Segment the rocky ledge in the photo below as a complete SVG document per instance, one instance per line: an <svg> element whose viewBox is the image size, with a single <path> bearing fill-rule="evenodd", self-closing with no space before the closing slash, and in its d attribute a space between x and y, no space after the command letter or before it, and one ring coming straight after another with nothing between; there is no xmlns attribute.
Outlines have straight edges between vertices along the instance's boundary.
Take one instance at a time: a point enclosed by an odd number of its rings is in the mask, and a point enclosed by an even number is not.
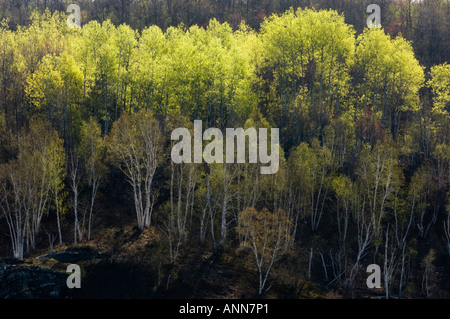
<svg viewBox="0 0 450 319"><path fill-rule="evenodd" d="M0 259L0 299L40 299L69 298L73 295L67 287L66 281L69 275L66 271L68 265L73 263L82 265L85 262L96 260L100 261L108 257L107 255L101 254L89 248L72 248L29 259L25 262L18 259Z"/></svg>
<svg viewBox="0 0 450 319"><path fill-rule="evenodd" d="M0 260L0 299L23 299L46 298L60 298L62 290L66 285L67 274L34 265L26 265L18 260Z"/></svg>

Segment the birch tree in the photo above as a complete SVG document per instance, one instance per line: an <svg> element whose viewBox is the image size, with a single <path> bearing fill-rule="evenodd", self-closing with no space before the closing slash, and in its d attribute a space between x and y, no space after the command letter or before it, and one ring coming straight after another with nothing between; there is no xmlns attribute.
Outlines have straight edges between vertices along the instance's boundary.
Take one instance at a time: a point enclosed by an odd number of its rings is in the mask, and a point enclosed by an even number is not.
<svg viewBox="0 0 450 319"><path fill-rule="evenodd" d="M42 218L49 208L52 187L51 168L48 163L48 152L52 145L58 138L56 131L52 130L47 122L32 118L29 130L23 130L18 142L18 152L17 157L2 165L0 181L0 206L7 222L12 244L13 254L16 258L23 258L24 248L28 251L35 249L35 239L38 234Z"/></svg>
<svg viewBox="0 0 450 319"><path fill-rule="evenodd" d="M233 222L233 220L230 216L232 211L231 205L236 196L237 192L235 182L239 171L239 167L233 164L223 163L213 163L208 165L207 178L207 195L206 204L210 219L210 229L215 250L218 248L222 249L225 247L229 224ZM215 230L217 225L219 227L219 231Z"/></svg>
<svg viewBox="0 0 450 319"><path fill-rule="evenodd" d="M357 197L357 188L355 183L348 177L344 175L339 175L332 180L332 187L336 196L337 201L336 210L336 221L338 233L339 245L339 249L337 255L337 270L335 273L336 278L341 275L343 271L345 272L347 257L347 236L349 235L348 231L352 213L354 213Z"/></svg>
<svg viewBox="0 0 450 319"><path fill-rule="evenodd" d="M353 266L350 271L347 277L347 285L351 288L353 287L355 279L362 261L366 255L370 246L373 244L374 240L373 227L373 223L370 214L366 210L365 206L365 202L367 199L363 196L359 195L358 197L357 208L355 209L355 213L353 217L356 225L357 230L356 235L356 241L357 245L355 261Z"/></svg>
<svg viewBox="0 0 450 319"><path fill-rule="evenodd" d="M409 260L408 256L412 256L408 249L408 237L414 224L413 224L415 217L416 194L414 185L410 184L410 187L408 191L408 195L406 196L397 190L395 196L393 208L394 222L394 232L395 236L391 241L395 241L398 252L400 258L398 262L401 266L400 271L399 288L398 292L399 298L401 298L403 289L406 285L407 279L406 272L407 268L406 267Z"/></svg>
<svg viewBox="0 0 450 319"><path fill-rule="evenodd" d="M82 241L82 237L80 225L79 220L79 196L81 189L81 169L80 158L79 154L76 154L72 151L69 156L70 163L69 168L69 185L72 192L73 196L72 206L74 215L74 243L76 244L80 241Z"/></svg>
<svg viewBox="0 0 450 319"><path fill-rule="evenodd" d="M373 225L372 229L376 237L382 236L381 222L386 213L386 209L393 197L401 179L398 164L397 153L394 147L386 143L378 143L372 150L367 144L362 151L358 165L357 173L358 177L358 185L363 192L367 207Z"/></svg>
<svg viewBox="0 0 450 319"><path fill-rule="evenodd" d="M309 206L308 211L310 218L311 229L313 232L317 230L320 224L324 210L324 206L328 193L331 188L331 176L335 168L334 155L328 147L324 146L320 146L319 141L315 139L310 148L306 143L302 143L293 151L292 158L297 168L294 172L296 173L303 191L309 197L307 201Z"/></svg>
<svg viewBox="0 0 450 319"><path fill-rule="evenodd" d="M258 295L263 294L271 270L275 263L285 250L285 245L283 245L287 237L291 237L291 221L283 210L279 209L277 212L273 213L264 208L262 212L250 207L239 214L237 232L243 235L247 236L248 240L240 244L244 248L249 248L253 253L258 273Z"/></svg>
<svg viewBox="0 0 450 319"><path fill-rule="evenodd" d="M170 161L170 165L166 166L165 173L167 177L165 185L162 187L167 187L169 195L168 201L163 204L163 208L158 219L162 221L163 227L160 227L167 237L169 249L169 255L171 263L174 264L178 257L182 244L186 242L191 229L191 225L194 213L194 206L196 198L196 188L200 171L200 165L185 162L177 163ZM179 127L187 127L191 135L193 132L193 125L186 117L169 117L168 126L169 131ZM172 140L168 147L172 147L178 143ZM190 147L194 146L191 143Z"/></svg>
<svg viewBox="0 0 450 319"><path fill-rule="evenodd" d="M50 201L50 190L51 186L49 176L49 170L47 169L45 151L49 146L53 131L48 122L36 118L32 118L28 129L22 131L18 143L17 169L22 170L25 183L22 192L24 208L28 211L29 219L29 230L27 233L27 242L33 251L35 248L35 237L38 235L42 218L44 214L48 212Z"/></svg>
<svg viewBox="0 0 450 319"><path fill-rule="evenodd" d="M420 237L425 238L432 224L434 224L437 216L435 207L430 213L431 208L432 208L429 202L430 196L434 188L432 175L428 166L425 165L420 167L411 177L409 193L412 209L416 218L416 224Z"/></svg>
<svg viewBox="0 0 450 319"><path fill-rule="evenodd" d="M94 205L99 187L107 173L107 168L104 162L106 155L106 145L104 140L101 135L101 128L99 123L95 119L91 117L88 122L82 122L80 134L81 140L79 150L84 166L85 178L88 186L91 188L89 204L89 210L87 232L87 239L90 240L91 236L91 229ZM83 217L83 226L85 221Z"/></svg>
<svg viewBox="0 0 450 319"><path fill-rule="evenodd" d="M66 211L65 201L67 194L65 191L64 181L66 176L66 157L63 145L63 140L59 138L58 133L55 131L52 136L48 147L46 148L45 153L46 164L49 174L49 178L51 187L50 188L53 199L54 208L56 212L59 243L61 245L63 241L62 237L61 222L61 217Z"/></svg>
<svg viewBox="0 0 450 319"><path fill-rule="evenodd" d="M197 179L198 169L197 165L191 163L189 164L183 163L175 164L171 161L170 168L170 179L169 183L170 195L170 204L163 223L165 227L164 231L168 239L169 245L169 255L172 264L176 262L181 246L187 239L189 231L188 221L189 223L189 215L192 218L195 195L195 187L197 183Z"/></svg>
<svg viewBox="0 0 450 319"><path fill-rule="evenodd" d="M134 201L138 228L142 230L150 227L153 208L153 202L155 199L152 192L153 180L156 170L163 160L162 149L162 138L160 126L158 122L151 113L144 110L142 110L134 115L124 113L117 122L114 123L113 128L109 137L108 150L117 167L122 171L131 187Z"/></svg>
<svg viewBox="0 0 450 319"><path fill-rule="evenodd" d="M16 161L11 163L7 163L0 166L0 207L8 225L9 234L11 239L11 244L14 257L22 259L24 254L25 237L28 217L24 211L22 206L21 193L24 181Z"/></svg>

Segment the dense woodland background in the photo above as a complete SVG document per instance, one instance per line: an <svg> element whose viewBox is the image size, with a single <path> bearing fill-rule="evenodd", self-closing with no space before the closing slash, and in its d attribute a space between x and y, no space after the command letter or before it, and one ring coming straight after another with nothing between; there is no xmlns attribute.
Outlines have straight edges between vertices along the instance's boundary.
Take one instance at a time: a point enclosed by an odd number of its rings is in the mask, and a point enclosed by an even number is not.
<svg viewBox="0 0 450 319"><path fill-rule="evenodd" d="M58 1L0 1L0 164L0 257L30 258L51 250L88 246L110 254L110 261L128 274L140 268L139 287L132 292L108 283L101 295L126 297L197 296L247 297L255 295L288 298L391 296L397 298L450 297L450 146L449 142L450 106L450 2L441 0L406 1L380 1L383 28L365 29L369 1L266 1L163 0L159 1L78 1L82 12L82 29L67 28L65 8L69 3ZM207 127L280 127L281 149L280 169L276 175L260 175L259 164L174 164L170 159L172 129L179 127L193 128L193 119L202 119ZM373 262L381 266L383 289L368 291L366 267ZM126 295L114 295L113 288L120 289Z"/></svg>

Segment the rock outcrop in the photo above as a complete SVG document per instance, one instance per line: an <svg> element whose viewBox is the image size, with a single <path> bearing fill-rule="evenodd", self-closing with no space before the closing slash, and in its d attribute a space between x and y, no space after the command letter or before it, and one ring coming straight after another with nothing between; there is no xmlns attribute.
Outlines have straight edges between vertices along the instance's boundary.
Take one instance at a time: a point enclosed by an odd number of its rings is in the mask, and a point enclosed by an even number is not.
<svg viewBox="0 0 450 319"><path fill-rule="evenodd" d="M34 265L26 265L19 261L15 260L0 260L0 299L28 299L61 298L61 291L66 287L67 274Z"/></svg>

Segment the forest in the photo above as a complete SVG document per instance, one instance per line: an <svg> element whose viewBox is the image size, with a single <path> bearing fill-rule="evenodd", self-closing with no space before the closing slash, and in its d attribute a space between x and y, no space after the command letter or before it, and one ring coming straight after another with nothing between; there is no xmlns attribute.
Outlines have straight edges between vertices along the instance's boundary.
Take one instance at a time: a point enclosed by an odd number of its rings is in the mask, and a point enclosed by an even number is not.
<svg viewBox="0 0 450 319"><path fill-rule="evenodd" d="M91 283L92 292L81 291L79 297L172 297L363 298L381 296L387 298L450 298L450 26L450 1L438 0L379 0L382 15L381 28L366 27L368 1L206 0L77 1L82 12L82 28L68 28L66 9L70 1L1 1L0 9L0 257L37 262L36 256L75 247L88 247L109 255L109 260L98 266L111 271L111 265L140 285L132 293L117 283ZM171 131L184 126L194 134L194 120L202 120L204 128L280 128L279 169L275 174L260 175L260 163L173 163ZM378 264L382 272L382 289L368 289L366 282L368 265ZM86 268L83 279L92 278Z"/></svg>

